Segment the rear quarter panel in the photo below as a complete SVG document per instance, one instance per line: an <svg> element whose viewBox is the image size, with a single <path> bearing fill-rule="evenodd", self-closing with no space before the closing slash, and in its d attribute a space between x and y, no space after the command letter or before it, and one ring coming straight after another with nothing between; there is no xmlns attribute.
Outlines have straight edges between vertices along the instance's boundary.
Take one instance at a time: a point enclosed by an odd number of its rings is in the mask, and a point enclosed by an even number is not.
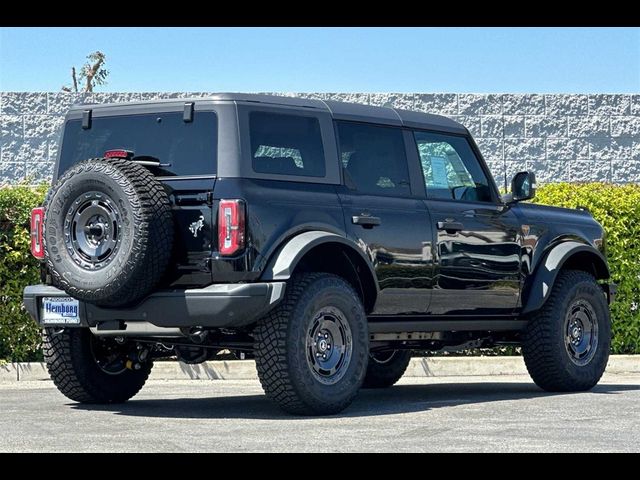
<svg viewBox="0 0 640 480"><path fill-rule="evenodd" d="M217 180L214 195L215 199L230 198L240 198L246 202L247 241L244 253L235 258L227 259L214 255L213 268L213 282L231 281L242 277L246 280L253 280L257 279L270 257L283 242L301 232L315 230L330 232L345 236L345 229L341 206L334 186L325 184L255 179L235 179L230 178Z"/></svg>

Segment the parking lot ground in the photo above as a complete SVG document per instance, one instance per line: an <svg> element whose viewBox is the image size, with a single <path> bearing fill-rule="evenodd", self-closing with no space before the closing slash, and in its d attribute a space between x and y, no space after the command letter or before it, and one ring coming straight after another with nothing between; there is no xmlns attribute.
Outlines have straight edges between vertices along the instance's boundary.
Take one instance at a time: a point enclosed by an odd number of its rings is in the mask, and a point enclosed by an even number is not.
<svg viewBox="0 0 640 480"><path fill-rule="evenodd" d="M309 452L344 451L506 451L640 451L640 374L608 374L592 392L551 395L541 391L525 376L406 378L390 390L363 390L349 409L341 414L329 417L295 417L283 413L265 398L257 380L194 380L150 381L134 399L123 405L100 406L75 404L63 397L49 381L0 383L0 451L79 451L100 452L175 451L301 451Z"/></svg>

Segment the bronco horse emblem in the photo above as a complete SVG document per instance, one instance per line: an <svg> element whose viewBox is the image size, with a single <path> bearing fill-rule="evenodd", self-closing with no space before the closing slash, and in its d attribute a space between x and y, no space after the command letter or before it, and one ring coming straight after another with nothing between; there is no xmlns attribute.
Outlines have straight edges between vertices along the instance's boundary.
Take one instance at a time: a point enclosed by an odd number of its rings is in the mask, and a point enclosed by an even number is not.
<svg viewBox="0 0 640 480"><path fill-rule="evenodd" d="M197 238L199 232L204 226L204 216L200 215L199 219L197 221L190 224L189 229L195 238Z"/></svg>

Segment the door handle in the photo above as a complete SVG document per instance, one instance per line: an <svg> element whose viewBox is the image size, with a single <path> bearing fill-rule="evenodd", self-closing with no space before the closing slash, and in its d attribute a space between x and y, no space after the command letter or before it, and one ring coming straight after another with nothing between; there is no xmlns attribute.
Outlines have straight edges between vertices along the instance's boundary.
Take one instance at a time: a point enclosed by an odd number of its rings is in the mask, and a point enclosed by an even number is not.
<svg viewBox="0 0 640 480"><path fill-rule="evenodd" d="M447 233L452 234L462 231L464 227L462 223L453 221L446 220L444 221L437 221L437 230L443 230Z"/></svg>
<svg viewBox="0 0 640 480"><path fill-rule="evenodd" d="M367 215L353 215L352 218L352 224L359 225L366 229L370 229L376 226L381 225L381 218Z"/></svg>

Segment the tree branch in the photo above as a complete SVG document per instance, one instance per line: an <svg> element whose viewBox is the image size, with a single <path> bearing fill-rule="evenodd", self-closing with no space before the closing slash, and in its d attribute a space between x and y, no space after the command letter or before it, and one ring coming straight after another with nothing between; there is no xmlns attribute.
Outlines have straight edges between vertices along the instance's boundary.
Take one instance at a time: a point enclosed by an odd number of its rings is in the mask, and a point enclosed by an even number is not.
<svg viewBox="0 0 640 480"><path fill-rule="evenodd" d="M73 91L77 93L78 91L78 85L76 71L75 67L72 67L71 72L72 79L73 83Z"/></svg>
<svg viewBox="0 0 640 480"><path fill-rule="evenodd" d="M104 62L104 56L99 56L97 60L94 64L86 69L86 81L85 92L93 92L93 80L95 76L101 67Z"/></svg>

